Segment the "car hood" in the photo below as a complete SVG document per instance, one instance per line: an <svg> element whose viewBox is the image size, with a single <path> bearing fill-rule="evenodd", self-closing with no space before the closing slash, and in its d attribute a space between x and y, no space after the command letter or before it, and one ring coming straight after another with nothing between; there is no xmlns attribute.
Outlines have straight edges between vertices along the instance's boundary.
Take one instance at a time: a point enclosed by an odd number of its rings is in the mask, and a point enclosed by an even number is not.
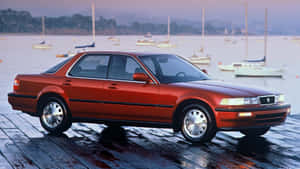
<svg viewBox="0 0 300 169"><path fill-rule="evenodd" d="M269 95L273 94L272 92L261 89L250 87L245 86L243 85L239 85L231 83L221 81L211 80L205 80L201 81L195 81L187 82L173 83L173 85L179 86L187 88L192 88L201 90L205 91L209 91L214 93L218 93L224 95L232 97L253 97L258 96Z"/></svg>

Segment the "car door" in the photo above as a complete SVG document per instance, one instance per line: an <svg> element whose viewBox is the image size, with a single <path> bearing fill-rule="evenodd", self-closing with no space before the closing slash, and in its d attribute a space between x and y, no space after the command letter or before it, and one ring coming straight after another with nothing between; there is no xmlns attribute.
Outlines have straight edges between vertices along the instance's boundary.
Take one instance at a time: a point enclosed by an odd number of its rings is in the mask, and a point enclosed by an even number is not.
<svg viewBox="0 0 300 169"><path fill-rule="evenodd" d="M142 121L155 122L163 122L167 119L157 111L158 104L159 92L159 87L154 83L148 83L136 81L133 80L133 73L145 73L145 71L140 65L134 58L130 56L120 55L112 55L110 59L110 64L109 64L107 81L104 86L104 88L108 94L107 101L104 107L105 111L110 115L109 118L120 120Z"/></svg>
<svg viewBox="0 0 300 169"><path fill-rule="evenodd" d="M90 54L89 55L85 55L80 58L74 65L67 74L63 87L69 97L70 109L74 118L101 118L101 108L103 105L102 100L105 100L105 96L103 95L104 91L104 86L105 80L107 73L107 69L110 55Z"/></svg>

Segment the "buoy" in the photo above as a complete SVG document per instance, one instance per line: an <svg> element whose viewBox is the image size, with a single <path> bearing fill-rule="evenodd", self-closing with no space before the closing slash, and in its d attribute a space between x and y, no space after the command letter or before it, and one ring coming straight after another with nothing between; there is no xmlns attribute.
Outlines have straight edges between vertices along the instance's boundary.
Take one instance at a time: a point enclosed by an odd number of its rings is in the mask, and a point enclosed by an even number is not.
<svg viewBox="0 0 300 169"><path fill-rule="evenodd" d="M218 65L222 65L222 62L218 62Z"/></svg>

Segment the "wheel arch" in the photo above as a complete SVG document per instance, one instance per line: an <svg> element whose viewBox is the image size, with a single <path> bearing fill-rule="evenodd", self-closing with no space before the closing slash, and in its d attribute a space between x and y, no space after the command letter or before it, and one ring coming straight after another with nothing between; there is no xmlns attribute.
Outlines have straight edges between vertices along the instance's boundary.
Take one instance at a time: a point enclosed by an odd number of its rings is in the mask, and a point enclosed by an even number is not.
<svg viewBox="0 0 300 169"><path fill-rule="evenodd" d="M48 98L50 97L54 97L60 99L65 105L68 112L70 112L69 105L67 101L64 96L60 93L59 93L52 91L46 91L48 92L41 93L38 98L37 103L37 108L36 106L37 113L39 113L41 108L42 107L42 103ZM41 114L37 114L39 115Z"/></svg>
<svg viewBox="0 0 300 169"><path fill-rule="evenodd" d="M172 126L175 131L179 131L181 127L180 116L184 107L190 104L199 104L203 106L208 110L211 115L213 121L216 123L215 114L212 107L207 102L202 99L196 98L191 98L183 100L182 100L178 105L175 110L173 114L172 121Z"/></svg>

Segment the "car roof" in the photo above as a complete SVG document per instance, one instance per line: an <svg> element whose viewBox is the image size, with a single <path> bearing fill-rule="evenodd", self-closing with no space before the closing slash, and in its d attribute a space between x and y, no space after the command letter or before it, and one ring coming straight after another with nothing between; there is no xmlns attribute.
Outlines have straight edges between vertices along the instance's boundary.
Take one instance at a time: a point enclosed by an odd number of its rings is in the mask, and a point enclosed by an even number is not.
<svg viewBox="0 0 300 169"><path fill-rule="evenodd" d="M109 54L124 55L139 56L155 55L165 55L169 53L159 53L143 52L131 52L115 51L85 51L80 53L78 53L82 55L83 54Z"/></svg>

